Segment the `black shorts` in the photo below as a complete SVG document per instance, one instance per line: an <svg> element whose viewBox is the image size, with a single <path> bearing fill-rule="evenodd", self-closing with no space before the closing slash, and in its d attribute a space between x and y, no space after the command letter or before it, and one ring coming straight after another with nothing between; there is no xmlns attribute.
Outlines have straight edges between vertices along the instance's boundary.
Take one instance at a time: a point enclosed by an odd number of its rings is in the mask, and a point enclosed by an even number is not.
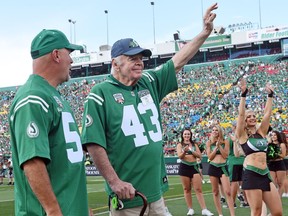
<svg viewBox="0 0 288 216"><path fill-rule="evenodd" d="M229 176L229 174L227 165L221 167L217 167L211 164L209 164L208 169L208 175L211 176L220 177L218 178L222 177L223 173L224 174L227 176Z"/></svg>
<svg viewBox="0 0 288 216"><path fill-rule="evenodd" d="M243 171L243 165L233 165L232 172L230 177L230 181L233 182L238 181L242 181Z"/></svg>
<svg viewBox="0 0 288 216"><path fill-rule="evenodd" d="M270 191L270 183L271 181L268 175L269 174L263 175L259 174L255 172L246 169L245 168L243 172L242 183L242 189L245 190L259 189L263 191Z"/></svg>
<svg viewBox="0 0 288 216"><path fill-rule="evenodd" d="M285 163L286 170L288 170L288 159L284 159L284 163Z"/></svg>
<svg viewBox="0 0 288 216"><path fill-rule="evenodd" d="M268 163L268 167L270 171L275 171L273 172L280 171L286 171L286 167L284 161L285 160L281 160L277 161L271 161Z"/></svg>
<svg viewBox="0 0 288 216"><path fill-rule="evenodd" d="M181 176L185 176L191 178L193 178L194 173L195 174L199 174L199 170L198 170L194 167L199 165L194 165L190 166L183 163L180 163L178 174Z"/></svg>

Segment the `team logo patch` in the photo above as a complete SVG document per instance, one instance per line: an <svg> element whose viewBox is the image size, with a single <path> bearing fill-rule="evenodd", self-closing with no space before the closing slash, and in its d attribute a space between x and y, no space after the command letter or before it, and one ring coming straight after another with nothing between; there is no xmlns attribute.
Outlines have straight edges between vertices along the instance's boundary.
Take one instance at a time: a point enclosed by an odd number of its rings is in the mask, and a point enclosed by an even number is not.
<svg viewBox="0 0 288 216"><path fill-rule="evenodd" d="M37 125L35 124L37 123L31 122L30 122L27 127L27 131L26 129L27 134L30 138L34 138L38 137L39 133L39 130Z"/></svg>
<svg viewBox="0 0 288 216"><path fill-rule="evenodd" d="M162 179L163 183L167 183L168 181L167 175L166 177L165 175Z"/></svg>
<svg viewBox="0 0 288 216"><path fill-rule="evenodd" d="M116 93L118 94L113 94L113 96L116 102L122 104L124 104L124 98L122 94L123 93Z"/></svg>
<svg viewBox="0 0 288 216"><path fill-rule="evenodd" d="M86 117L85 124L86 127L88 127L92 125L93 121L92 117L88 114Z"/></svg>
<svg viewBox="0 0 288 216"><path fill-rule="evenodd" d="M53 97L58 105L57 109L60 113L63 109L63 105L61 101L57 96L53 96Z"/></svg>
<svg viewBox="0 0 288 216"><path fill-rule="evenodd" d="M129 48L138 47L139 47L139 45L135 40L131 40L129 44Z"/></svg>

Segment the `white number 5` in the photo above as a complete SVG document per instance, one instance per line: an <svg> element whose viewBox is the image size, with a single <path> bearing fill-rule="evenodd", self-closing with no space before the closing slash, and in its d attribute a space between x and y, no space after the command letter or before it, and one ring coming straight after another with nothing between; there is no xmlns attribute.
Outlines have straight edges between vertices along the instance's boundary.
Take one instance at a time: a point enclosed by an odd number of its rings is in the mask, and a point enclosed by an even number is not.
<svg viewBox="0 0 288 216"><path fill-rule="evenodd" d="M79 135L76 131L70 131L70 129L69 124L71 123L76 124L70 112L62 112L62 122L65 139L66 143L76 143L76 148L75 150L71 149L73 148L67 149L68 160L69 159L71 163L75 163L80 162L83 160L83 154L80 136Z"/></svg>

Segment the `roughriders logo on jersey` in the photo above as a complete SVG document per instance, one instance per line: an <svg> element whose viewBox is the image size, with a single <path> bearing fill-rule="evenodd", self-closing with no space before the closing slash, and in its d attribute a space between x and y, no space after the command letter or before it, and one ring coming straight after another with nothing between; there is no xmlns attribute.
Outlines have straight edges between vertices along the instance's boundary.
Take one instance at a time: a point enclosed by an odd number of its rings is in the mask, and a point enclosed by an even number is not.
<svg viewBox="0 0 288 216"><path fill-rule="evenodd" d="M93 121L92 117L88 114L86 117L85 124L86 127L88 127L92 125Z"/></svg>
<svg viewBox="0 0 288 216"><path fill-rule="evenodd" d="M116 93L118 94L113 94L113 96L116 102L122 104L124 104L124 98L122 94L123 93Z"/></svg>
<svg viewBox="0 0 288 216"><path fill-rule="evenodd" d="M30 122L27 127L26 131L28 136L31 138L33 138L38 137L39 133L39 130L37 125L35 124L37 123L31 122Z"/></svg>

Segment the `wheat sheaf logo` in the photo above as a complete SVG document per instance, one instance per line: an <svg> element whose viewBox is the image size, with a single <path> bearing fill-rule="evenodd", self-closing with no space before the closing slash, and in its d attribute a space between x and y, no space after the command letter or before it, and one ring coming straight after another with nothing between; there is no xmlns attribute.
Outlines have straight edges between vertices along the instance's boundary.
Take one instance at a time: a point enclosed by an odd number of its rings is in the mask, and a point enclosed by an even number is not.
<svg viewBox="0 0 288 216"><path fill-rule="evenodd" d="M86 117L85 124L86 127L88 127L92 125L93 121L92 117L88 114Z"/></svg>
<svg viewBox="0 0 288 216"><path fill-rule="evenodd" d="M35 122L30 122L27 127L27 135L31 138L33 138L38 137L39 133L39 131L38 127Z"/></svg>

